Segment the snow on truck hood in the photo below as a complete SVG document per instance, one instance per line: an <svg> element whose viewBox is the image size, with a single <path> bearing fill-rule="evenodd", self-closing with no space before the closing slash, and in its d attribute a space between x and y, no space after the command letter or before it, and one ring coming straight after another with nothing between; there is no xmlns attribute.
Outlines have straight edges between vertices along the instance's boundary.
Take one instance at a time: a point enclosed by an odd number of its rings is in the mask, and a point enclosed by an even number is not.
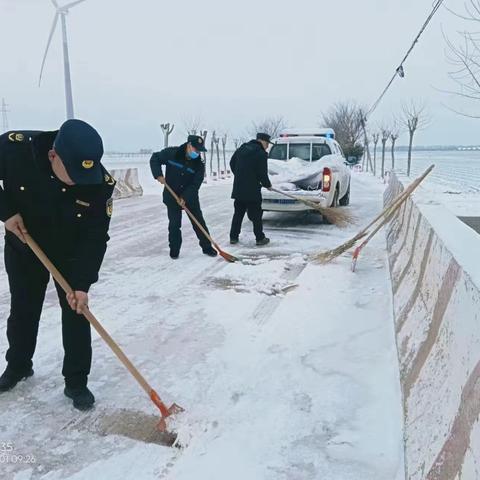
<svg viewBox="0 0 480 480"><path fill-rule="evenodd" d="M308 182L318 182L319 178L322 175L325 162L330 156L326 156L319 160L312 162L297 158L292 158L287 161L269 159L268 168L272 183L278 185L282 184L282 189L288 190L295 189L295 185L292 184ZM287 188L290 183L291 188Z"/></svg>

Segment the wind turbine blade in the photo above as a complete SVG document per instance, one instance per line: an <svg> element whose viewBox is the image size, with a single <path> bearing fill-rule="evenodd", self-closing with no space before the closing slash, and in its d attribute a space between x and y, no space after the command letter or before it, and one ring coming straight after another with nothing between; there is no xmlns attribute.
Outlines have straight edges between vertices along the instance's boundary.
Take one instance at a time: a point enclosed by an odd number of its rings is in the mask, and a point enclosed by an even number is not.
<svg viewBox="0 0 480 480"><path fill-rule="evenodd" d="M48 40L46 48L41 67L39 78L39 85L40 87L43 72L47 56L52 39L54 33L58 22L59 15L58 11L57 11L54 18L53 23Z"/></svg>
<svg viewBox="0 0 480 480"><path fill-rule="evenodd" d="M80 3L84 2L86 0L77 0L75 1L70 3L62 7L61 8L66 10L74 6L75 6Z"/></svg>

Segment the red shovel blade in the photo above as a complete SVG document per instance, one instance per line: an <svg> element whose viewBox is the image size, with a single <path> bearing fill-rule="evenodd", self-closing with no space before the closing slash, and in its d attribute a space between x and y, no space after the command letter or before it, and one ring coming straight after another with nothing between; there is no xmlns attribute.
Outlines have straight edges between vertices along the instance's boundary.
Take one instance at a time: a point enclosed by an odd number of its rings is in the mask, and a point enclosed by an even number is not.
<svg viewBox="0 0 480 480"><path fill-rule="evenodd" d="M158 425L157 424L157 429L162 432L165 432L167 428L165 419L172 415L180 413L186 411L181 407L174 403L168 408L163 402L155 390L152 389L150 393L150 397L152 401L159 409L161 413L161 418Z"/></svg>
<svg viewBox="0 0 480 480"><path fill-rule="evenodd" d="M358 258L361 251L361 246L360 246L356 248L353 254L352 265L352 272L355 272Z"/></svg>
<svg viewBox="0 0 480 480"><path fill-rule="evenodd" d="M219 255L227 261L227 262L234 263L239 260L238 259L238 258L224 251L216 244L214 244L215 249L218 251Z"/></svg>

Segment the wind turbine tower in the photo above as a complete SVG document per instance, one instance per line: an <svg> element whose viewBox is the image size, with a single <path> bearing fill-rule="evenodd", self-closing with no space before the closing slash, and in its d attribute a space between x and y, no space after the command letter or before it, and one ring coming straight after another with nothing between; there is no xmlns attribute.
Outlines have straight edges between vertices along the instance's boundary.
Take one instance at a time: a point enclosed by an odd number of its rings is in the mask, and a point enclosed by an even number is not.
<svg viewBox="0 0 480 480"><path fill-rule="evenodd" d="M53 22L42 63L39 79L39 86L40 86L46 60L52 39L58 23L59 17L61 21L63 46L64 68L66 107L67 120L74 118L74 110L71 77L68 44L66 18L71 8L85 1L86 0L78 0L59 7L57 0L51 0L56 10Z"/></svg>

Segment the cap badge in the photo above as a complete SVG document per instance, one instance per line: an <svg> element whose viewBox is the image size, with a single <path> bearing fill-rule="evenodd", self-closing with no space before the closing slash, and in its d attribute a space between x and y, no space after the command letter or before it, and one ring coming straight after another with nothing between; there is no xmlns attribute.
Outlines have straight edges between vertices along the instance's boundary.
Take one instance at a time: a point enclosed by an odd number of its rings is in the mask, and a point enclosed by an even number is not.
<svg viewBox="0 0 480 480"><path fill-rule="evenodd" d="M23 142L24 140L24 135L20 133L15 133L13 132L9 134L8 137L11 142Z"/></svg>
<svg viewBox="0 0 480 480"><path fill-rule="evenodd" d="M91 169L94 165L94 161L90 160L84 160L82 163L82 167L85 169Z"/></svg>

